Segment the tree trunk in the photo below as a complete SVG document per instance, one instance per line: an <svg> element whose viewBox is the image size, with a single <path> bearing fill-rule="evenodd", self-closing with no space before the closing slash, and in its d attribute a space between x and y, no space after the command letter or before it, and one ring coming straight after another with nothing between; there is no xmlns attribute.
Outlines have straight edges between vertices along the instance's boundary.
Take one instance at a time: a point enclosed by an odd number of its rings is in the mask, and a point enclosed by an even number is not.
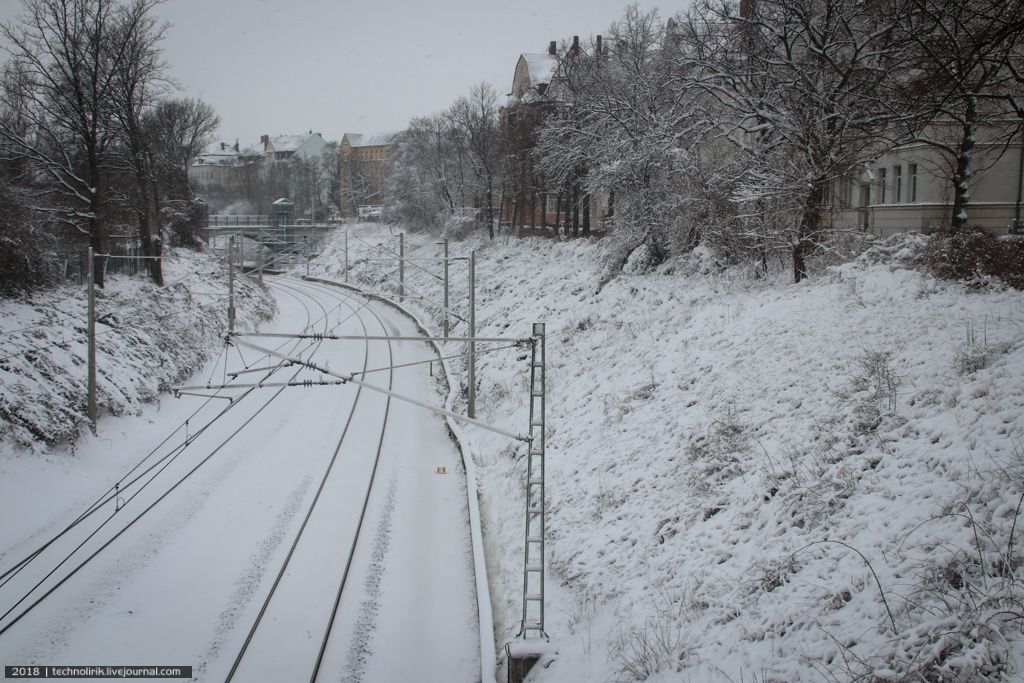
<svg viewBox="0 0 1024 683"><path fill-rule="evenodd" d="M953 180L954 199L951 222L953 229L958 230L966 229L968 222L967 208L970 198L970 183L972 174L971 159L975 143L975 123L977 114L975 97L969 96L967 102L967 107L962 127L962 134L958 149L956 164L956 169Z"/></svg>
<svg viewBox="0 0 1024 683"><path fill-rule="evenodd" d="M808 276L805 258L806 258L808 248L812 245L811 239L820 227L822 202L824 194L825 180L819 179L814 182L814 186L805 200L803 214L798 232L792 246L792 253L794 282L798 283Z"/></svg>
<svg viewBox="0 0 1024 683"><path fill-rule="evenodd" d="M547 233L548 224L546 206L547 208L547 193L543 193L541 201L541 225L543 233Z"/></svg>
<svg viewBox="0 0 1024 683"><path fill-rule="evenodd" d="M531 191L530 198L530 226L531 232L536 232L536 202L537 194L535 191Z"/></svg>
<svg viewBox="0 0 1024 683"><path fill-rule="evenodd" d="M159 218L156 207L155 188L149 181L148 166L143 151L133 144L136 148L133 152L133 165L139 204L135 209L138 213L141 243L144 257L155 257L160 256L160 239L158 230ZM163 287L162 265L160 258L147 258L147 267L152 278L157 286ZM131 131L132 136L138 135L138 131Z"/></svg>
<svg viewBox="0 0 1024 683"><path fill-rule="evenodd" d="M159 243L158 237L154 241L153 228L153 209L148 186L144 178L137 177L137 186L139 193L140 206L137 208L143 256L148 257L154 257L158 255L155 248ZM146 258L149 272L156 285L163 287L162 270L159 259L153 258Z"/></svg>
<svg viewBox="0 0 1024 683"><path fill-rule="evenodd" d="M582 231L583 237L589 237L590 233L590 194L584 194L582 199L583 207Z"/></svg>
<svg viewBox="0 0 1024 683"><path fill-rule="evenodd" d="M557 193L556 204L555 231L559 233L562 226L562 215L561 217L563 202L563 194L561 190Z"/></svg>
<svg viewBox="0 0 1024 683"><path fill-rule="evenodd" d="M572 233L574 238L579 237L579 192L578 187L575 183L572 188L572 197L570 210L572 215Z"/></svg>
<svg viewBox="0 0 1024 683"><path fill-rule="evenodd" d="M487 208L486 219L488 227L489 240L494 240L493 209L493 190L492 183L488 180L487 191Z"/></svg>
<svg viewBox="0 0 1024 683"><path fill-rule="evenodd" d="M803 241L800 239L796 239L792 248L792 257L794 278L794 282L798 283L807 276L807 272L806 268Z"/></svg>

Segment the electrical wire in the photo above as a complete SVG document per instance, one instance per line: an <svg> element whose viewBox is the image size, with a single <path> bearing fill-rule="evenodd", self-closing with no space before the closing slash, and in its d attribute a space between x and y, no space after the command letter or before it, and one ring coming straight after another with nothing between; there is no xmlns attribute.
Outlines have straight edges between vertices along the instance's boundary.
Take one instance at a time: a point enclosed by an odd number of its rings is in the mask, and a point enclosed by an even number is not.
<svg viewBox="0 0 1024 683"><path fill-rule="evenodd" d="M111 494L112 491L116 492L120 486L129 476L146 462L150 458L179 431L189 423L217 394L215 394L200 405L185 421L173 430L153 449L118 480L115 485L108 489L91 505L86 508L71 524L42 546L25 558L20 561L0 575L0 579L4 579L0 584L0 588L10 580L12 573L16 573L20 571L26 563L30 561L42 551L94 512L97 508L110 500L116 494ZM192 435L191 439L186 439L186 445L193 439L199 436L208 427L227 412L233 406L229 406L220 412L208 423L202 427L199 431ZM307 307L306 306L307 318L306 328L323 320L326 327L328 314L327 313L321 318L315 321L312 320ZM216 370L216 366L219 362L221 357L224 357L226 365L226 358L225 353L227 349L226 344L214 365L214 373ZM153 468L151 467L144 472L138 477L129 483L129 487ZM157 465L175 452L171 451L157 462ZM302 304L301 299L293 294L288 293L294 298ZM233 405L243 398L248 392L235 401ZM241 351L236 348L241 359ZM279 346L284 346L287 342L283 342ZM256 362L266 356L261 356Z"/></svg>
<svg viewBox="0 0 1024 683"><path fill-rule="evenodd" d="M132 500L141 493L141 491L147 487L153 481L178 457L187 445L191 443L204 431L214 422L218 419L235 405L237 405L238 401L235 401L227 408L219 413L215 418L208 423L198 432L191 439L186 442L183 446L179 447L177 454L174 454L174 451L166 455L159 461L153 465L144 472L134 479L129 485L133 484L136 482L161 463L173 454L174 456L171 461L166 464L138 490L130 496L126 504ZM14 609L20 604L37 588L50 576L72 556L90 539L112 519L111 517L101 523L99 527L90 534L88 538L80 544L70 553L63 559L59 562L57 566L53 569L38 583L24 596L16 602L14 606L6 612L0 618L1 619L5 617L10 614L13 609ZM96 511L100 507L94 507L81 515L80 515L78 519L74 522L66 529L59 534L54 538L49 541L43 546L24 560L16 565L13 569L13 573L19 573L27 564L29 562L41 553L47 547L65 533ZM0 634L6 631L11 626L19 620L39 603L43 599L53 592L56 588L63 584L63 582L94 557L95 557L96 553L88 558L60 582L33 604L13 621L9 624L2 630L0 630ZM321 304L321 309L324 309L325 315L316 321L316 323L310 323L311 316L309 316L308 308L303 302L303 306L306 308L307 314L307 329L310 324L314 324L319 323L320 320L325 320L325 328L328 323L325 318L326 318L326 309L325 310ZM213 454L212 454L206 458L195 468L188 473L185 478L191 475L199 466L207 461ZM237 434L239 430L237 430L219 447L214 452L218 450ZM117 485L114 486L115 493L111 496L107 498L105 502L109 502L110 498L117 496L119 491ZM168 439L182 427L180 426L176 428L172 434L167 437L164 442ZM269 400L267 404L266 404L257 411L257 414L263 410L269 403ZM158 449L154 449L147 457L143 459L143 462L151 456L153 452ZM271 401L275 399L280 392L276 392L274 396L271 397ZM247 395L251 390L249 390L242 395L239 400ZM123 528L114 538L120 535L127 527ZM302 303L301 299L293 294L291 295ZM216 394L210 397L204 404L208 403ZM7 571L4 576L6 576L12 572L12 569ZM172 489L182 482L184 478L172 487ZM166 493L162 496L155 502L160 502L158 501L168 494ZM101 550L106 547L109 543L109 542L99 549ZM137 517L134 521L129 524L129 526L139 519ZM11 577L7 577L4 583L10 580ZM297 376L301 368L292 377ZM243 424L248 424L252 418L251 418ZM150 509L152 506L143 512L143 514ZM284 342L279 346L282 346L288 342ZM188 418L184 424L187 425L188 421ZM138 467L140 465L136 465L136 466L132 471ZM297 346L301 344L301 342L296 344ZM125 489L120 489L121 493ZM110 542L111 542L115 539L112 538ZM268 374L273 374L273 370L272 372ZM310 344L313 345L319 345L317 344ZM193 412L193 417L195 414ZM103 497L101 495L101 500Z"/></svg>
<svg viewBox="0 0 1024 683"><path fill-rule="evenodd" d="M376 372L414 366L446 360L461 358L469 355L468 350L461 353L430 359L416 361L395 365L357 372L352 373L353 376L360 375L364 375ZM486 353L513 348L517 348L521 344L510 344L502 346L493 347L475 351L475 355L479 356Z"/></svg>
<svg viewBox="0 0 1024 683"><path fill-rule="evenodd" d="M128 477L151 457L176 433L201 411L214 398L221 392L217 392L201 404L182 424L177 427L159 444L115 483L115 485L108 489L90 506L74 520L71 524L42 546L1 575L2 582L0 588L8 582L30 562L50 545L87 518L100 507L114 498L119 490L123 491L138 481L172 455L176 458L184 448L246 396L249 392L245 393L220 412L182 445L171 451L148 468L132 481L123 489L119 487ZM307 327L312 324L307 308ZM286 345L286 341L279 346ZM225 345L222 355L226 349Z"/></svg>

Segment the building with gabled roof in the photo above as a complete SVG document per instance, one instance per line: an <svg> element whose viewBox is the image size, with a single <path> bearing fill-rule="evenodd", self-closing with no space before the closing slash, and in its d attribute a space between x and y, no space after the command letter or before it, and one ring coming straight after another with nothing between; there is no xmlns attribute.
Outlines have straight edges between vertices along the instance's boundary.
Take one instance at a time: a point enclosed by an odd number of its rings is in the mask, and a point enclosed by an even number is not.
<svg viewBox="0 0 1024 683"><path fill-rule="evenodd" d="M585 189L582 175L572 179L563 187L552 187L553 182L545 177L544 169L537 166L535 150L539 131L547 115L565 94L560 86L565 81L561 74L562 60L587 59L597 58L602 52L602 37L597 35L594 55L587 55L580 45L579 36L574 36L573 41L560 59L556 40L550 42L546 53L522 53L517 61L507 103L501 110L501 124L509 147L510 185L500 208L500 221L519 228L563 228L576 234L589 235L591 228L603 228L603 217L611 213L609 193L590 195Z"/></svg>
<svg viewBox="0 0 1024 683"><path fill-rule="evenodd" d="M292 134L273 136L265 135L261 136L260 143L264 156L267 160L276 162L289 161L295 158L317 161L327 144L320 133L315 133L311 130L306 134Z"/></svg>
<svg viewBox="0 0 1024 683"><path fill-rule="evenodd" d="M262 155L256 150L249 148L241 148L237 139L234 144L223 142L213 143L201 154L193 160L188 170L188 180L193 187L205 188L216 186L231 189L238 189L243 183L244 176L249 167L262 160Z"/></svg>
<svg viewBox="0 0 1024 683"><path fill-rule="evenodd" d="M531 99L536 96L543 96L555 76L559 63L557 55L557 46L555 41L550 41L548 53L524 53L520 55L516 65L510 96L518 100Z"/></svg>

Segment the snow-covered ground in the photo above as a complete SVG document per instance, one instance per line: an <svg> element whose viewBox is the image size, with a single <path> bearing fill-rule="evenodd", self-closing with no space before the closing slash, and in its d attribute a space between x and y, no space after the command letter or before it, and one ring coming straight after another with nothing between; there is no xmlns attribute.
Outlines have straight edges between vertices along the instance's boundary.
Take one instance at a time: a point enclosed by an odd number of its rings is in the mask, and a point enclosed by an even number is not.
<svg viewBox="0 0 1024 683"><path fill-rule="evenodd" d="M878 246L856 261L793 286L785 273L766 281L719 269L704 252L651 273L622 275L601 288L601 242L475 239L452 243L453 256L477 248L477 334L525 336L534 320L548 323L548 412L549 574L547 628L557 655L530 678L541 681L662 680L758 681L1015 679L1024 673L1024 573L1018 517L1024 497L1024 303L1019 292L993 287L979 291L937 280L901 264L914 238ZM518 634L521 602L524 449L505 438L468 428L480 473L480 493L499 648ZM525 431L527 366L518 350L480 355L478 417L512 431ZM350 227L351 279L393 293L394 264L365 260L367 242L397 249L397 227L363 225ZM440 301L439 264L422 261L405 268L410 294ZM314 273L343 279L343 236L339 233L314 265ZM405 234L408 257L439 256L434 235ZM465 317L465 264L452 263L453 307ZM408 302L440 328L437 306L422 299Z"/></svg>
<svg viewBox="0 0 1024 683"><path fill-rule="evenodd" d="M549 574L547 624L554 655L530 677L539 681L623 681L1017 680L1024 671L1021 505L1024 498L1024 303L1019 292L938 282L902 263L914 240L889 243L799 285L720 269L702 252L647 274L624 274L603 286L602 243L474 239L452 244L453 256L477 249L477 334L523 337L535 321L548 324L548 412ZM153 439L180 401L139 408L138 400L181 376L173 362L197 362L198 352L153 351L133 360L134 345L111 346L99 364L119 369L103 390L112 411L127 415L101 420L99 437L84 435L71 453L27 454L9 443L33 438L33 423L66 437L82 429L84 382L70 370L81 367L85 344L70 342L63 358L41 349L42 362L12 360L33 333L38 346L82 336L49 328L15 332L57 316L80 327L85 298L71 288L65 293L0 307L9 355L0 365L4 402L25 407L8 429L7 452L0 460L6 510L1 549L8 559L24 546L24 528L43 536L120 474L142 440ZM524 448L507 438L466 426L479 476L479 492L499 648L516 637L521 612ZM233 643L230 626L252 611L261 571L239 578L235 569L280 556L285 532L311 487L289 472L292 497L252 510L262 522L238 526L267 543L214 568L223 590L199 591L188 604L219 608L220 626L188 633L183 641L219 667ZM91 582L43 631L53 652L76 652L74 633L87 632L92 608L122 633L125 647L141 638L131 628L138 612L152 609L135 589L154 570L144 534L130 547L140 552ZM478 418L513 432L526 431L526 363L522 349L505 349L478 355ZM365 242L396 248L395 227L357 224L349 229L353 284L380 286L395 264L366 260ZM406 272L410 295L441 300L437 262L409 261ZM179 525L222 500L214 494L169 508L160 519L170 546ZM312 266L313 273L344 281L342 231ZM407 233L409 257L438 256L436 235ZM454 312L466 316L465 260L452 264ZM240 455L209 471L207 484L220 487L246 460ZM406 302L439 331L438 307L423 298ZM414 539L421 532L378 518L370 528ZM177 555L181 571L197 561L196 546ZM1 654L35 652L32 637ZM382 602L375 606L391 625L400 617ZM466 557L450 569L470 581ZM173 321L181 308L169 302L160 311ZM196 325L212 342L222 332ZM135 289L120 301L143 300ZM50 407L36 420L36 403Z"/></svg>
<svg viewBox="0 0 1024 683"><path fill-rule="evenodd" d="M207 253L168 248L164 262L165 287L159 288L144 276L108 276L106 288L96 290L97 398L99 412L121 415L139 412L145 402L157 401L172 383L194 374L220 349L227 322L227 272L221 261ZM87 304L85 287L68 285L19 299L0 301L0 452L27 447L37 450L76 438L87 426L86 401L86 345ZM242 327L250 326L273 315L273 302L248 280L239 279L236 300L238 324Z"/></svg>

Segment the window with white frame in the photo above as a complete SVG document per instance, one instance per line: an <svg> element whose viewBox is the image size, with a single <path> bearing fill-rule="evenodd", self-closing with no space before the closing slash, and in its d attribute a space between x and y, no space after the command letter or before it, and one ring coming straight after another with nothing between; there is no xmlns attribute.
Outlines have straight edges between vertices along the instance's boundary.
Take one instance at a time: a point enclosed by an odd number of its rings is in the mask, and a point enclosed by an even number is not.
<svg viewBox="0 0 1024 683"><path fill-rule="evenodd" d="M545 212L552 215L558 211L558 194L550 192L545 194Z"/></svg>
<svg viewBox="0 0 1024 683"><path fill-rule="evenodd" d="M902 165L897 165L893 167L894 202L899 203L902 201Z"/></svg>
<svg viewBox="0 0 1024 683"><path fill-rule="evenodd" d="M908 164L908 182L909 202L917 202L918 176L918 166L915 162L911 164Z"/></svg>
<svg viewBox="0 0 1024 683"><path fill-rule="evenodd" d="M886 192L887 173L885 168L880 168L878 171L878 186L876 199L878 204L885 204L887 199Z"/></svg>

